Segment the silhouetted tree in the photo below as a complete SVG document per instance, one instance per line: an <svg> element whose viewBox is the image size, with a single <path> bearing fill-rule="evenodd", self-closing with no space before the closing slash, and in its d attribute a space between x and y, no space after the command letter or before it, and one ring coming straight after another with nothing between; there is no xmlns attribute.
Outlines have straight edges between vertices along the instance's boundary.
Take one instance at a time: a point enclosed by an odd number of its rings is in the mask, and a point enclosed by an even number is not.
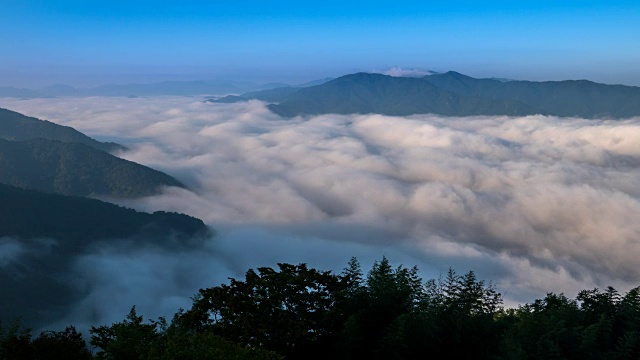
<svg viewBox="0 0 640 360"><path fill-rule="evenodd" d="M92 356L81 334L77 332L74 326L68 326L64 331L48 331L41 333L39 337L33 340L32 343L35 359L60 360L75 359L73 360L92 359Z"/></svg>
<svg viewBox="0 0 640 360"><path fill-rule="evenodd" d="M200 290L192 308L183 316L194 329L201 331L209 331L242 345L259 347L292 357L331 352L332 346L335 342L334 337L342 321L339 303L344 299L347 283L339 276L333 274L308 268L305 264L295 265L279 263L279 272L269 267L260 267L258 271L250 270L245 274L245 280L230 279L230 284Z"/></svg>

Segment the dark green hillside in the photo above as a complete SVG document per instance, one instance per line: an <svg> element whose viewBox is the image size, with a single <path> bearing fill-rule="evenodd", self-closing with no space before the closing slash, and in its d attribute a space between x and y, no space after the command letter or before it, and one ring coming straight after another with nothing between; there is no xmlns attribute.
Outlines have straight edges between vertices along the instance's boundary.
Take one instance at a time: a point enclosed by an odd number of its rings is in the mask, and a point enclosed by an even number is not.
<svg viewBox="0 0 640 360"><path fill-rule="evenodd" d="M0 184L0 198L2 202L0 209L0 238L5 237L24 239L50 238L60 240L57 245L61 251L74 253L82 251L95 240L128 238L134 236L158 236L158 241L171 235L185 238L205 234L207 229L201 220L183 214L160 212L148 214L98 200L72 196L66 196L21 189L6 185Z"/></svg>
<svg viewBox="0 0 640 360"><path fill-rule="evenodd" d="M89 137L71 127L58 125L48 121L26 116L10 110L4 109L0 109L0 138L11 140L28 140L38 138L42 138L67 142L75 142L84 144L103 151L109 152L126 149L120 145L113 143L103 143Z"/></svg>
<svg viewBox="0 0 640 360"><path fill-rule="evenodd" d="M4 251L13 248L20 248L15 255L5 254L0 263L0 321L5 321L22 315L25 324L33 326L53 321L70 309L70 304L80 300L91 284L82 284L84 280L69 277L77 257L95 251L97 247L110 245L122 249L156 247L176 251L197 246L211 233L201 220L183 214L160 212L151 214L140 212L97 200L31 191L0 184L0 249Z"/></svg>
<svg viewBox="0 0 640 360"><path fill-rule="evenodd" d="M451 116L488 115L525 115L537 113L535 109L520 102L488 99L479 97L461 96L439 88L425 80L416 78L394 77L378 74L359 73L342 77L324 84L302 89L291 95L279 104L269 105L270 109L279 115L287 117L303 114L324 114L328 113L347 114L361 114L374 113L400 116L425 113L432 113Z"/></svg>
<svg viewBox="0 0 640 360"><path fill-rule="evenodd" d="M640 87L613 85L606 85L584 80L534 82L530 81L502 81L491 79L477 79L455 72L451 71L446 73L427 76L424 79L440 88L462 96L482 97L489 99L508 101L519 101L537 109L538 113L569 117L574 116L588 118L604 117L609 118L624 118L640 115Z"/></svg>
<svg viewBox="0 0 640 360"><path fill-rule="evenodd" d="M9 141L0 139L0 182L18 187L68 195L86 196L93 195L104 195L118 197L141 197L155 194L160 186L184 186L175 179L163 173L120 158L80 143L67 143L53 140L37 139L22 141Z"/></svg>

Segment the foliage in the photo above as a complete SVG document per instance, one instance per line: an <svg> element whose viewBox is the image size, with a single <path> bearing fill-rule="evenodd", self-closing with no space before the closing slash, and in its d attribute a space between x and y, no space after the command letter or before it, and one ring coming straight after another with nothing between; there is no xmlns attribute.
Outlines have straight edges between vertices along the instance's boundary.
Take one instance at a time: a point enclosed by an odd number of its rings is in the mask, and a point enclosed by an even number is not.
<svg viewBox="0 0 640 360"><path fill-rule="evenodd" d="M134 306L123 321L107 326L91 327L91 345L97 349L96 358L108 360L172 360L176 359L193 360L204 360L249 359L276 360L281 358L277 355L263 350L240 346L223 339L211 333L199 333L188 330L180 325L179 316L175 318L170 326L162 317L156 321L151 320L145 323L142 316L138 316Z"/></svg>
<svg viewBox="0 0 640 360"><path fill-rule="evenodd" d="M72 359L79 360L92 358L91 354L81 334L77 332L73 326L69 326L65 330L56 332L52 331L43 332L40 336L32 341L32 346L34 351L35 359Z"/></svg>
<svg viewBox="0 0 640 360"><path fill-rule="evenodd" d="M29 329L21 329L19 321L15 321L9 328L4 328L0 322L0 359L7 360L64 360L71 359L78 360L91 359L92 357L82 336L73 326L69 326L65 330L56 332L52 331L42 332L39 337L32 339Z"/></svg>
<svg viewBox="0 0 640 360"><path fill-rule="evenodd" d="M279 271L266 267L259 268L258 271L250 270L246 273L244 281L232 279L230 284L201 290L195 300L193 308L183 316L191 327L201 331L206 330L227 338L237 343L253 347L262 347L288 356L302 356L308 353L326 352L343 317L340 306L345 296L346 284L339 276L309 268L305 265L278 264Z"/></svg>
<svg viewBox="0 0 640 360"><path fill-rule="evenodd" d="M384 257L364 277L357 259L351 259L346 269L339 275L310 269L305 265L278 264L279 271L267 267L247 271L244 281L231 279L229 284L201 290L195 299L193 308L180 317L194 331L204 333L211 332L237 343L273 350L289 358L309 356L337 358L401 358L417 356L425 351L443 355L450 351L448 337L453 336L456 340L455 346L475 346L477 350L488 353L497 346L497 336L491 332L492 316L500 309L501 297L491 286L487 287L471 273L458 277L451 269L447 283L430 282L428 286L423 283L416 268L392 267L388 259ZM484 338L460 337L461 327L466 331L465 335L473 333L488 318L487 333ZM424 337L434 339L425 346Z"/></svg>
<svg viewBox="0 0 640 360"><path fill-rule="evenodd" d="M362 359L394 359L441 358L506 360L551 359L640 359L640 286L623 295L612 288L583 290L573 299L553 293L515 309L503 309L501 296L492 284L477 279L473 271L459 276L452 268L443 276L423 282L418 275L417 268L393 267L384 256L364 275L356 259L352 259L340 275L310 268L305 265L278 264L278 269L265 267L247 271L244 280L230 279L230 283L200 290L188 311L179 310L169 325L163 318L147 322L133 309L121 323L91 328L91 342L99 359L294 359L301 358ZM32 341L28 331L21 331L15 325L7 329L0 327L0 359L40 359L39 354L67 354L68 358L88 358L88 353L75 329L69 328L63 332L45 332Z"/></svg>

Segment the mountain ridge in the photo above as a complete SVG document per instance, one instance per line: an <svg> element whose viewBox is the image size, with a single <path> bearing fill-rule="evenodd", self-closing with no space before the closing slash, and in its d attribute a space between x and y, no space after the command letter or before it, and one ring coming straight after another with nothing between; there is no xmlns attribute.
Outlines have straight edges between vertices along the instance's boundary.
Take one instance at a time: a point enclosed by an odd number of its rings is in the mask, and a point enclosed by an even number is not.
<svg viewBox="0 0 640 360"><path fill-rule="evenodd" d="M0 183L16 186L23 188L64 195L87 196L138 197L154 195L161 186L185 187L182 183L164 173L130 161L122 159L110 154L81 143L72 142L70 143L46 139L39 138L21 141L12 141L0 139Z"/></svg>
<svg viewBox="0 0 640 360"><path fill-rule="evenodd" d="M359 73L346 75L319 85L296 89L284 88L252 92L216 100L213 102L235 102L255 99L269 102L268 108L275 113L284 117L303 115L336 114L362 114L375 113L393 116L400 116L429 113L446 116L462 116L491 115L521 116L537 114L564 117L603 118L621 119L640 115L640 87L602 84L587 80L535 81L495 79L478 79L453 71L418 77L396 77L374 73Z"/></svg>
<svg viewBox="0 0 640 360"><path fill-rule="evenodd" d="M488 115L496 114L521 115L529 115L536 112L529 106L517 101L499 101L477 97L463 96L441 89L421 78L407 77L395 77L381 74L357 73L341 77L321 85L304 88L290 95L278 104L272 104L268 106L270 110L281 116L288 117L299 115L314 115L331 113L344 114L360 114L375 113L394 116L403 116L424 113L434 113L449 116L464 116L481 114Z"/></svg>
<svg viewBox="0 0 640 360"><path fill-rule="evenodd" d="M74 268L81 257L95 253L102 249L115 247L121 249L143 249L156 248L174 252L200 248L204 242L214 234L201 220L187 215L160 211L149 214L94 199L45 193L0 184L0 198L3 202L0 208L0 249L15 248L18 252L5 254L0 263L0 282L2 289L0 296L0 322L13 321L18 315L28 326L40 326L65 316L69 309L69 304L75 303L87 295L92 284L74 275Z"/></svg>
<svg viewBox="0 0 640 360"><path fill-rule="evenodd" d="M112 142L100 142L90 137L71 127L56 124L52 122L25 115L8 109L0 108L0 138L8 140L13 140L17 141L41 138L66 142L74 142L81 143L106 152L112 152L126 150L126 147Z"/></svg>

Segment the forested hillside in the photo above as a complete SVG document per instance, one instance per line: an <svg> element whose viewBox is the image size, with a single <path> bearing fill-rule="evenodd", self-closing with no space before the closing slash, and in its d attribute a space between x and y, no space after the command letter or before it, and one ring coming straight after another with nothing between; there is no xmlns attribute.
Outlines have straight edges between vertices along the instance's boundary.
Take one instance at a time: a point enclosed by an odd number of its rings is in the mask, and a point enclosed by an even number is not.
<svg viewBox="0 0 640 360"><path fill-rule="evenodd" d="M185 187L180 182L168 175L133 162L122 159L105 152L81 143L71 143L45 139L35 139L23 141L10 141L0 139L0 183L11 185L23 188L66 195L87 196L134 197L150 196L158 193L160 187L165 186Z"/></svg>
<svg viewBox="0 0 640 360"><path fill-rule="evenodd" d="M70 305L85 295L77 283L68 277L77 256L88 254L100 247L119 246L125 249L144 248L182 249L196 247L212 234L201 220L183 214L160 212L151 214L140 212L97 200L31 191L0 184L0 241L2 255L0 259L0 321L19 316L28 324L39 324L56 319L69 309Z"/></svg>
<svg viewBox="0 0 640 360"><path fill-rule="evenodd" d="M70 127L58 125L48 121L31 117L6 109L0 109L0 138L8 140L27 140L41 138L66 142L75 142L84 144L103 151L110 152L126 149L122 146L114 143L103 143L91 138L80 132Z"/></svg>

